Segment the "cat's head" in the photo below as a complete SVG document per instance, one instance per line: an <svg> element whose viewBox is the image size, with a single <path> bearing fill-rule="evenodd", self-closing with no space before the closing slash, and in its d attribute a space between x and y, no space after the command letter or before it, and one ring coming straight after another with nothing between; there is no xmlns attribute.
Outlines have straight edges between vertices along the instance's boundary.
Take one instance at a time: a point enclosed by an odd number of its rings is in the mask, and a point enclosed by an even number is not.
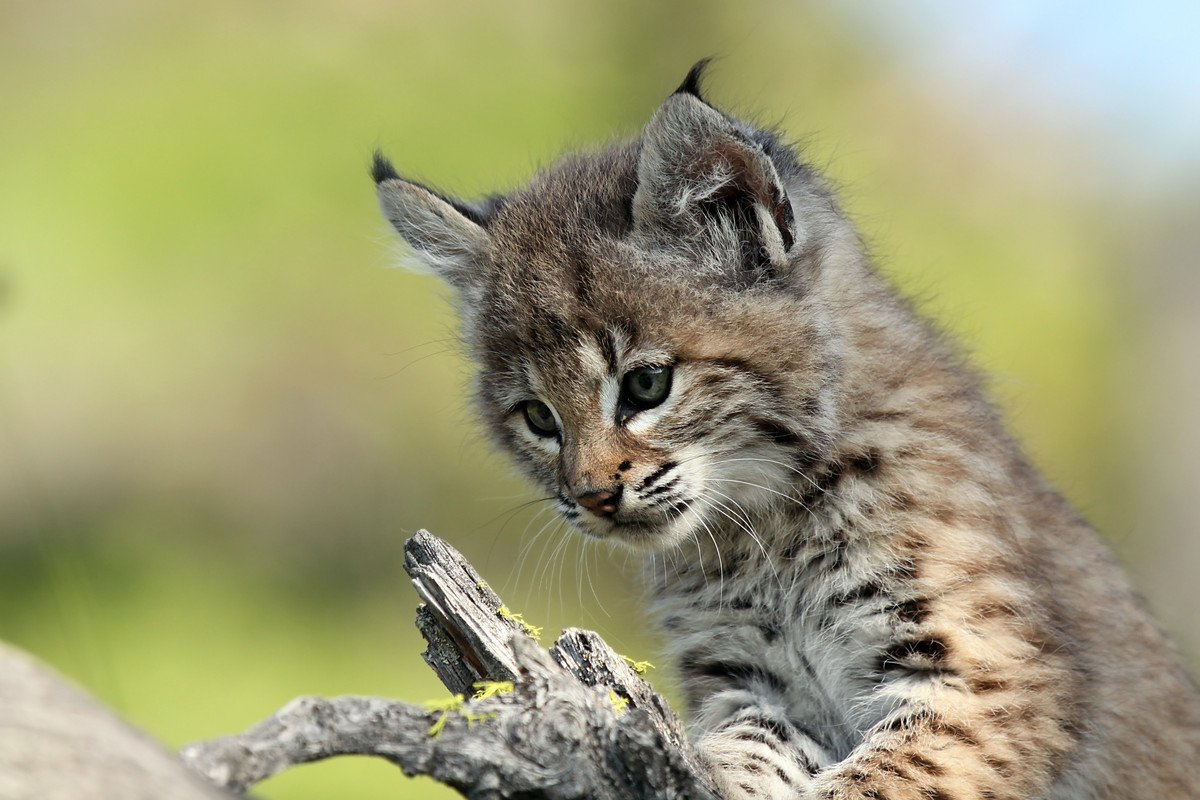
<svg viewBox="0 0 1200 800"><path fill-rule="evenodd" d="M517 192L480 203L459 202L400 176L377 154L373 171L383 213L413 250L416 259L455 288L467 348L477 364L476 403L492 436L541 487L557 498L558 508L582 533L658 550L719 529L736 536L746 513L800 500L809 471L823 456L836 433L840 341L819 286L831 252L853 237L814 175L772 136L720 113L699 96L697 68L661 106L637 141L566 159Z"/></svg>

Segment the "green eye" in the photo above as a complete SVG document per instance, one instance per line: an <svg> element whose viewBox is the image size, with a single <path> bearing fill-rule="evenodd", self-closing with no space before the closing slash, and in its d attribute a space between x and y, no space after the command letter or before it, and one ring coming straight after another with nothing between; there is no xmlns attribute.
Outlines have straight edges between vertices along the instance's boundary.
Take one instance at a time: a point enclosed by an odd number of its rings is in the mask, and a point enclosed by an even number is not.
<svg viewBox="0 0 1200 800"><path fill-rule="evenodd" d="M635 410L647 409L661 404L670 393L672 378L672 368L668 366L660 367L641 367L625 374L622 385L622 399Z"/></svg>
<svg viewBox="0 0 1200 800"><path fill-rule="evenodd" d="M525 419L532 432L543 437L555 436L558 432L558 426L552 411L549 406L539 400L534 399L525 402L523 408Z"/></svg>

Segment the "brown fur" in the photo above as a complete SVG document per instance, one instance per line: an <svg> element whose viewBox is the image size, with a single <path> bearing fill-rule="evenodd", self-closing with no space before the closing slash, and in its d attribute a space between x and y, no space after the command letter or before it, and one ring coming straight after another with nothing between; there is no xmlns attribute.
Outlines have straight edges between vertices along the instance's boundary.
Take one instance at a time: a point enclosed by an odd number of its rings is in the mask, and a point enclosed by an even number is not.
<svg viewBox="0 0 1200 800"><path fill-rule="evenodd" d="M566 159L518 193L480 205L462 204L400 179L382 159L375 166L384 212L421 258L458 289L466 345L478 364L477 403L494 438L539 485L552 491L564 516L590 537L620 541L648 554L654 605L678 664L701 746L727 796L895 800L1200 798L1200 704L1195 687L1098 538L1028 464L960 357L869 266L854 232L817 176L773 135L718 113L700 97L692 75L633 143ZM652 409L630 409L622 380L647 365L674 370L670 394ZM524 403L536 399L554 411L554 436L540 435L523 421ZM591 492L618 493L613 514L585 511L577 499Z"/></svg>

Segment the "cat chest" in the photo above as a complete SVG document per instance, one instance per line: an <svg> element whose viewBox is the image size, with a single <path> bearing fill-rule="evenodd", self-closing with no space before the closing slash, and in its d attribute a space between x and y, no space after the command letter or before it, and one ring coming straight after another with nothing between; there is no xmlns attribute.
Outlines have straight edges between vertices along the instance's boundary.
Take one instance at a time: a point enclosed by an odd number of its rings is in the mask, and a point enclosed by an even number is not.
<svg viewBox="0 0 1200 800"><path fill-rule="evenodd" d="M714 605L692 602L677 605L664 619L669 648L675 656L683 692L694 709L706 696L727 688L744 688L781 708L802 728L821 731L822 745L834 752L847 751L873 723L870 699L878 684L878 656L889 640L890 628L886 620L868 608L829 608L795 592L780 592L761 587L752 594L719 599Z"/></svg>

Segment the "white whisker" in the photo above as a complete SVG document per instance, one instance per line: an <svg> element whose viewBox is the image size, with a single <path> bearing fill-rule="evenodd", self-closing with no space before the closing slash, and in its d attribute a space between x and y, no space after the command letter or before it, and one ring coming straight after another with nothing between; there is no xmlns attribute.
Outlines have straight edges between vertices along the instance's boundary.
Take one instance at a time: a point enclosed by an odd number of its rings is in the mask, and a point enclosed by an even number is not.
<svg viewBox="0 0 1200 800"><path fill-rule="evenodd" d="M517 569L516 582L519 586L521 575L528 557L532 552L532 548L545 531L556 522L557 517L551 517L538 531L532 538L522 546L513 568ZM525 536L529 529L547 508L542 508L529 520L521 536ZM512 568L505 583L506 587L512 585Z"/></svg>
<svg viewBox="0 0 1200 800"><path fill-rule="evenodd" d="M718 594L718 609L722 608L724 597L724 578L725 570L720 547L714 534L703 514L698 514L698 519L705 532L712 541L718 561L718 573L719 577ZM705 498L701 498L706 502L712 503ZM707 574L706 576L706 586L707 584Z"/></svg>
<svg viewBox="0 0 1200 800"><path fill-rule="evenodd" d="M798 499L784 493L756 483L744 480L725 478L715 478L711 477L707 480L714 482L739 484L753 487L780 497L791 502L804 507L804 504Z"/></svg>
<svg viewBox="0 0 1200 800"><path fill-rule="evenodd" d="M723 464L739 462L757 462L766 463L779 466L789 470L802 478L812 485L814 489L821 493L825 493L826 490L816 482L813 478L803 471L790 464L778 460L759 457L739 457L735 458L722 459L713 462L713 466L718 466Z"/></svg>
<svg viewBox="0 0 1200 800"><path fill-rule="evenodd" d="M767 551L763 542L754 529L745 510L732 498L716 489L709 487L709 491L719 495L729 501L740 513L741 518L718 501L710 500L712 507L732 521L748 534L758 547L762 554L766 564L771 570L780 589L784 589L782 581L779 576L774 563Z"/></svg>

